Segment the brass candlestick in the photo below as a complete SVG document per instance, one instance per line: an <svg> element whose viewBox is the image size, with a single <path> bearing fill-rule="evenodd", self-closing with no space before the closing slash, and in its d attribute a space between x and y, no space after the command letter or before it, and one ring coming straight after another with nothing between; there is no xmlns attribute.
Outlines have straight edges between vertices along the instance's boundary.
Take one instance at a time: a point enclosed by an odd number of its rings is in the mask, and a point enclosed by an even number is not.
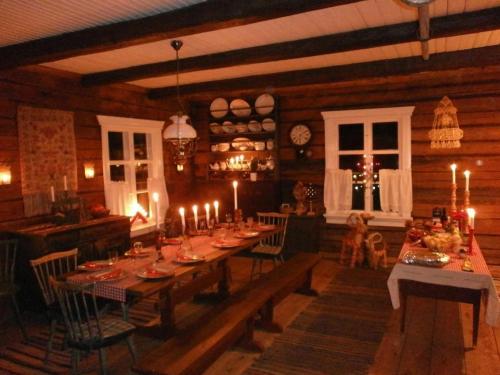
<svg viewBox="0 0 500 375"><path fill-rule="evenodd" d="M465 190L464 193L464 205L465 211L470 205L470 192L469 190Z"/></svg>
<svg viewBox="0 0 500 375"><path fill-rule="evenodd" d="M456 201L456 195L457 185L456 183L452 183L451 198L451 213L453 214L457 212Z"/></svg>

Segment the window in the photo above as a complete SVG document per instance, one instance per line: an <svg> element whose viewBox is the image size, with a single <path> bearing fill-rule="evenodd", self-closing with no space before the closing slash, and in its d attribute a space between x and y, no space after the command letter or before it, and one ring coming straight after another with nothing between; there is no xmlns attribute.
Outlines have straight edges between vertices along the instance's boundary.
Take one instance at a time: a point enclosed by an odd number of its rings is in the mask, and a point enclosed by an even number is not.
<svg viewBox="0 0 500 375"><path fill-rule="evenodd" d="M414 107L387 108L322 112L325 122L325 202L327 223L344 223L347 216L353 211L369 211L376 217L371 224L402 226L411 214L411 117Z"/></svg>
<svg viewBox="0 0 500 375"><path fill-rule="evenodd" d="M151 230L156 225L157 221L162 222L163 214L168 206L168 199L165 186L163 166L162 138L161 133L164 122L138 119L103 116L97 116L101 127L103 159L103 170L106 204L113 214L118 214L133 217L138 212L146 218L147 224L140 220L135 220L132 226L132 235L138 235ZM160 218L156 218L156 212L152 198L154 191L160 195Z"/></svg>

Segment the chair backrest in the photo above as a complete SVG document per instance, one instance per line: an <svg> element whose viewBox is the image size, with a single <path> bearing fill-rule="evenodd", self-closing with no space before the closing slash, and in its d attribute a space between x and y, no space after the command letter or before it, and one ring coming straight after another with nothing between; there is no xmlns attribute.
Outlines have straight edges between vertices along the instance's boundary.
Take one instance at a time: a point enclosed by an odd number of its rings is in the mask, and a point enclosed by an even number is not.
<svg viewBox="0 0 500 375"><path fill-rule="evenodd" d="M0 282L13 283L14 281L15 264L18 241L14 239L12 240L0 240Z"/></svg>
<svg viewBox="0 0 500 375"><path fill-rule="evenodd" d="M99 342L103 337L101 325L99 319L99 313L95 293L95 283L89 284L76 284L67 282L57 281L54 277L50 276L49 283L55 294L63 315L65 324L70 340L74 343L80 343L85 341L86 343Z"/></svg>
<svg viewBox="0 0 500 375"><path fill-rule="evenodd" d="M257 212L258 223L266 225L274 225L281 230L274 234L262 240L260 243L265 246L283 247L286 235L287 226L288 220L288 214L284 214L273 212Z"/></svg>
<svg viewBox="0 0 500 375"><path fill-rule="evenodd" d="M55 277L76 270L78 249L73 249L65 251L52 253L31 261L30 262L38 282L45 302L47 306L53 304L56 300L53 289L50 285L49 278L51 276Z"/></svg>

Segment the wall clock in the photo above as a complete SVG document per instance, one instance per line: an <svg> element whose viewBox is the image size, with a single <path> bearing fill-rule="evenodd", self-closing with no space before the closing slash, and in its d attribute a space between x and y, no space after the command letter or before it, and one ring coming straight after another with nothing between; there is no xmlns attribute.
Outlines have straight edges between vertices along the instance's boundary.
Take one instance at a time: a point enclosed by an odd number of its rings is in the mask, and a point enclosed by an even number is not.
<svg viewBox="0 0 500 375"><path fill-rule="evenodd" d="M290 141L296 149L296 154L298 158L302 158L306 157L307 153L307 146L310 142L312 138L312 132L309 126L304 124L296 124L290 129L289 136Z"/></svg>

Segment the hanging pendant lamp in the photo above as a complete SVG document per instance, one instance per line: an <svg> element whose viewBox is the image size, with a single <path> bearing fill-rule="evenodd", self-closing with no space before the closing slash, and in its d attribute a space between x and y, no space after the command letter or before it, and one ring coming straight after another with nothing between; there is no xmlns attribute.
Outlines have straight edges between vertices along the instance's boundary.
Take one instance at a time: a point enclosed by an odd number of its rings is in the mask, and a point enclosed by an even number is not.
<svg viewBox="0 0 500 375"><path fill-rule="evenodd" d="M459 127L457 116L457 110L448 97L444 96L434 111L434 119L433 126L428 135L431 141L431 148L459 148L461 145L460 141L463 137L463 132Z"/></svg>
<svg viewBox="0 0 500 375"><path fill-rule="evenodd" d="M176 77L177 99L179 107L179 112L176 114L170 117L171 123L164 131L163 136L167 144L167 148L173 161L176 166L177 171L182 172L186 163L196 152L197 136L196 130L188 123L189 119L189 116L185 115L180 98L179 71L179 51L183 44L181 40L174 40L170 43L176 54L176 58L177 66Z"/></svg>

